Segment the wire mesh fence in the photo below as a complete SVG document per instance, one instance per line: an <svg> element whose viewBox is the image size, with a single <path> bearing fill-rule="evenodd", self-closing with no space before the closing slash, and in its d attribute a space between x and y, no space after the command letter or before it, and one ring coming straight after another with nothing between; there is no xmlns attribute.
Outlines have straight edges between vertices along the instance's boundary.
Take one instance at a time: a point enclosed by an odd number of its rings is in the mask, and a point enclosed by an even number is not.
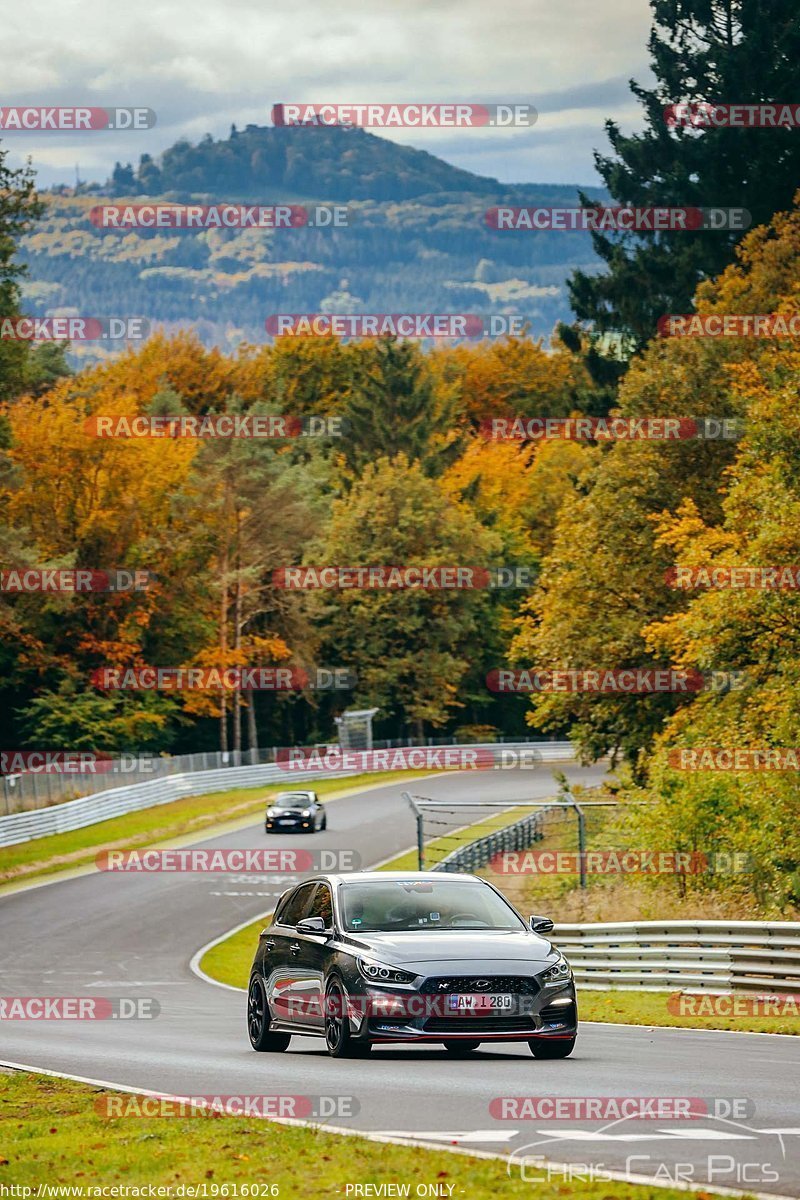
<svg viewBox="0 0 800 1200"><path fill-rule="evenodd" d="M284 747L272 746L252 750L203 752L171 756L128 756L98 763L93 770L58 773L54 771L29 771L0 775L0 815L37 810L117 788L155 781L174 775L271 764L276 762ZM431 747L468 744L462 738L411 738L373 740L371 749L376 750L423 746ZM560 742L545 743L541 738L522 737L513 739L497 738L493 744L500 746L526 744L562 746ZM330 746L338 747L338 743L319 743L314 747L324 751Z"/></svg>
<svg viewBox="0 0 800 1200"><path fill-rule="evenodd" d="M419 869L454 872L479 873L496 883L505 893L518 899L538 894L551 900L558 892L576 885L587 886L586 866L588 850L614 839L616 801L605 798L579 799L568 792L545 800L522 799L498 802L493 800L447 803L405 793L417 819L417 864Z"/></svg>
<svg viewBox="0 0 800 1200"><path fill-rule="evenodd" d="M419 869L471 872L488 865L499 853L524 849L540 841L569 818L575 819L574 810L567 805L550 801L511 800L500 805L493 801L443 802L419 796L408 795L417 819L417 852Z"/></svg>

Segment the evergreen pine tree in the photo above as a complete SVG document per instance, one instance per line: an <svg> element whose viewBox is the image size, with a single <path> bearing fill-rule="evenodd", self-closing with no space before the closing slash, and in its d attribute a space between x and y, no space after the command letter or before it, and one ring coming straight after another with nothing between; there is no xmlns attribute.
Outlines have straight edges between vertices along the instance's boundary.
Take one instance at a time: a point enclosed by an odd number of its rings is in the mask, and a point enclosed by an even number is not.
<svg viewBox="0 0 800 1200"><path fill-rule="evenodd" d="M596 165L615 203L650 206L742 207L750 212L753 226L768 222L775 212L789 208L800 181L800 131L791 128L671 127L665 118L666 106L682 103L746 104L796 101L797 65L800 55L800 11L795 0L651 0L654 19L649 46L656 83L652 90L631 82L631 89L646 111L644 132L625 136L613 120L605 124L614 154L595 154ZM569 282L572 305L579 320L592 324L594 350L606 354L605 376L616 374L612 349L621 350L623 359L652 336L661 314L692 312L692 298L699 280L719 274L731 261L743 230L593 235L594 247L607 269L598 275L577 271Z"/></svg>

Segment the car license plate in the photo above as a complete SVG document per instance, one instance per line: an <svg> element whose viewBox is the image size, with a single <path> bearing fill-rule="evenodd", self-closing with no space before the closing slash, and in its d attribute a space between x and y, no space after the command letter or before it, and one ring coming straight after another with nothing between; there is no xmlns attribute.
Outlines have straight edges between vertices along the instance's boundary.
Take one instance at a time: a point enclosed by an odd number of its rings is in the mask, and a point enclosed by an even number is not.
<svg viewBox="0 0 800 1200"><path fill-rule="evenodd" d="M448 997L448 1008L454 1012L468 1014L479 1013L483 1014L496 1011L509 1011L513 1005L513 998L511 994L505 993L489 993L485 994L453 994Z"/></svg>

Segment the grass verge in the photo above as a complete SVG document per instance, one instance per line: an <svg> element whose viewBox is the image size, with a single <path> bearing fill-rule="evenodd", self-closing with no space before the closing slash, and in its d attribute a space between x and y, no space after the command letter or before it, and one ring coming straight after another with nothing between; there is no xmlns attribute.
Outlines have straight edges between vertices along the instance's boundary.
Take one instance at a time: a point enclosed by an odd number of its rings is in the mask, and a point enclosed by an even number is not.
<svg viewBox="0 0 800 1200"><path fill-rule="evenodd" d="M92 863L100 850L119 848L132 849L195 833L213 835L213 826L262 813L268 799L282 789L262 786L190 797L131 813L73 831L52 835L0 849L0 883L19 882ZM363 787L419 777L431 772L396 771L341 778L307 781L299 786L312 786L322 797L331 797Z"/></svg>
<svg viewBox="0 0 800 1200"><path fill-rule="evenodd" d="M344 1195L347 1184L373 1184L372 1194L392 1193L376 1185L408 1185L412 1195L419 1184L438 1185L438 1194L481 1200L496 1196L531 1199L531 1183L507 1172L506 1163L414 1147L371 1142L363 1138L338 1136L303 1127L280 1125L238 1116L153 1119L104 1116L99 1112L108 1097L118 1097L124 1108L137 1098L71 1081L16 1072L0 1075L0 1111L4 1137L0 1150L0 1183L17 1186L68 1185L76 1197L99 1185L178 1188L181 1184L207 1190L207 1195L233 1195L236 1186L256 1185L249 1195L269 1195L270 1184L282 1198ZM570 1194L585 1200L606 1200L611 1194L624 1200L685 1200L686 1193L676 1189L603 1182L566 1184L557 1179L536 1185L537 1200L554 1200Z"/></svg>
<svg viewBox="0 0 800 1200"><path fill-rule="evenodd" d="M716 997L685 994L687 1007L690 1011L673 1013L667 1007L669 996L679 994L677 988L675 992L634 992L610 990L596 991L578 987L581 1020L651 1026L800 1035L800 1004L792 1003L789 1015L759 1016L746 1012L753 993L739 992L725 998L723 1003L742 1007L743 1015L708 1015L691 1011L696 1006L709 1005Z"/></svg>

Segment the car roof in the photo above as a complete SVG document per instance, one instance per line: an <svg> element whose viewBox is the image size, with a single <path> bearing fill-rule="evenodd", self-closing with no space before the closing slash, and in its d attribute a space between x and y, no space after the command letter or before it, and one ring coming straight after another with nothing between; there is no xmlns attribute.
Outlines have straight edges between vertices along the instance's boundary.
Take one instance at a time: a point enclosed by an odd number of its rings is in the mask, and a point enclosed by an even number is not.
<svg viewBox="0 0 800 1200"><path fill-rule="evenodd" d="M311 796L316 794L313 790L305 789L293 789L289 790L285 790L278 793L275 798L278 799L294 796Z"/></svg>
<svg viewBox="0 0 800 1200"><path fill-rule="evenodd" d="M467 873L459 873L409 870L404 872L400 871L372 871L319 874L301 882L317 882L323 880L336 885L359 883L402 881L407 882L440 882L446 879L448 881L476 882L490 886L485 880Z"/></svg>

